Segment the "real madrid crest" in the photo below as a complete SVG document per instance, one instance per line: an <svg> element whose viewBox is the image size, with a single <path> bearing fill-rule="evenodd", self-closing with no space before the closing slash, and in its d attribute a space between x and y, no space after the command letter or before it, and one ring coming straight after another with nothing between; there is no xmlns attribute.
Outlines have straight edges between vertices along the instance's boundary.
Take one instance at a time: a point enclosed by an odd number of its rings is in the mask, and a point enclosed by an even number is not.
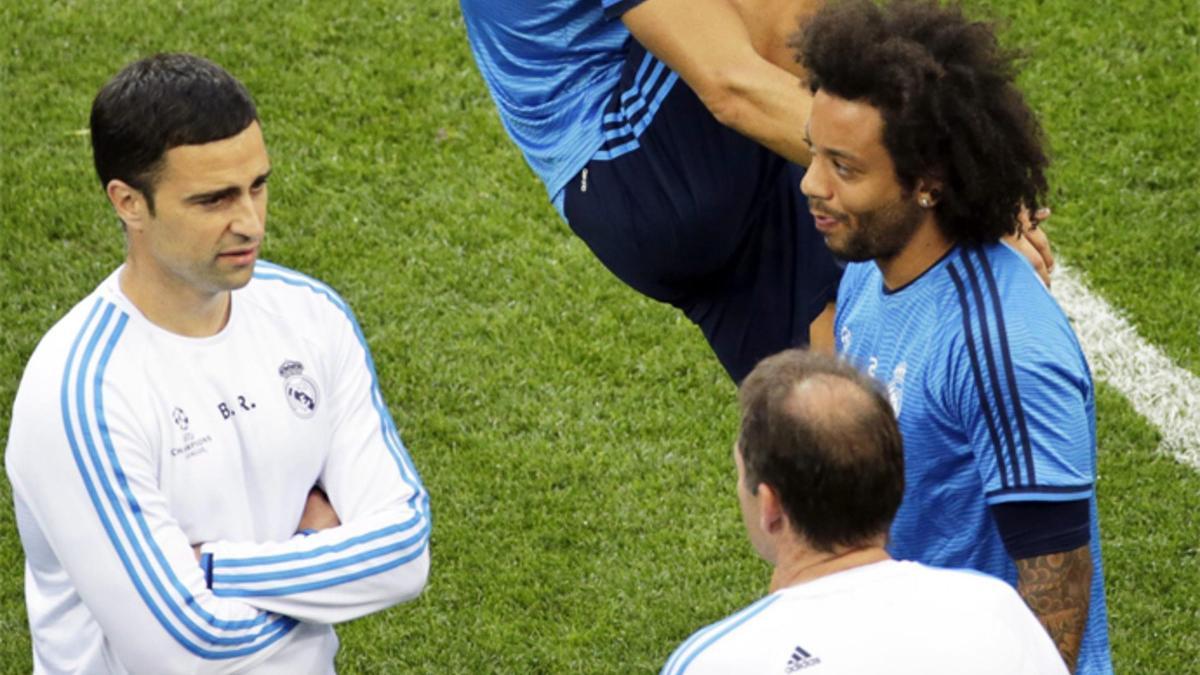
<svg viewBox="0 0 1200 675"><path fill-rule="evenodd" d="M319 401L319 395L316 383L311 377L304 375L304 366L297 361L285 360L278 369L279 374L284 380L284 391L288 404L296 415L306 419L313 416Z"/></svg>

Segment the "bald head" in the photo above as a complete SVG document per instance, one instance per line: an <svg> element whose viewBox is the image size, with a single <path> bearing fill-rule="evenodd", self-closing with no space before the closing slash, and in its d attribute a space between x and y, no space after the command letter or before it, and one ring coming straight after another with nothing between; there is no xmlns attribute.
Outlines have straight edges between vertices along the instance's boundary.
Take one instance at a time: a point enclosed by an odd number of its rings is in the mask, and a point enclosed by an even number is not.
<svg viewBox="0 0 1200 675"><path fill-rule="evenodd" d="M820 446L828 448L830 461L837 463L850 463L856 458L867 459L878 458L877 436L871 433L888 422L880 417L890 417L890 409L884 410L877 400L878 395L869 383L833 374L818 372L792 385L781 400L781 411L788 424L807 427L810 433Z"/></svg>
<svg viewBox="0 0 1200 675"><path fill-rule="evenodd" d="M886 533L903 494L903 464L901 439L891 407L873 381L838 359L800 350L787 350L761 361L740 388L742 423L738 445L745 468L746 488L755 493L760 484L768 484L779 496L791 528L817 550L827 551L863 545Z"/></svg>

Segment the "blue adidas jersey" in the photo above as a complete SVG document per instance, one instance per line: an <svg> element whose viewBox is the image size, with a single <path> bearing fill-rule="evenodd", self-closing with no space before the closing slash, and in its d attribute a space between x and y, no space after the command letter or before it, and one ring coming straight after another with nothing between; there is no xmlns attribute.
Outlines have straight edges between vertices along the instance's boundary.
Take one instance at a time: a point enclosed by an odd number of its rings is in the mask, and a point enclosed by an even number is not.
<svg viewBox="0 0 1200 675"><path fill-rule="evenodd" d="M607 112L613 120L606 121L606 110L621 78L629 33L619 19L620 14L639 3L635 0L460 0L473 55L499 111L503 125L553 199L613 135L631 131L620 113ZM653 108L653 94L633 87L620 109ZM668 74L647 72L643 86L647 90Z"/></svg>
<svg viewBox="0 0 1200 675"><path fill-rule="evenodd" d="M1096 474L1094 395L1089 367L1066 317L1025 260L1008 246L998 244L955 249L908 286L887 293L878 267L873 262L848 265L839 288L835 326L838 351L883 384L898 416L906 450L905 497L891 529L889 548L893 556L939 566L973 568L1017 584L1017 569L1005 549L987 506L1016 501L1090 500L1091 551L1094 568L1090 611L1078 673L1111 673L1094 482Z"/></svg>

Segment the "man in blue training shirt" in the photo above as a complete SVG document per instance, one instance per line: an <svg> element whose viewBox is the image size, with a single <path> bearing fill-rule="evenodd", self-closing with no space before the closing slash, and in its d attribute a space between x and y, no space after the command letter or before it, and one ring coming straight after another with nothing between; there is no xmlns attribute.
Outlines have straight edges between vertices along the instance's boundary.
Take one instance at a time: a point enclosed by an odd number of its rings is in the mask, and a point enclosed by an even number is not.
<svg viewBox="0 0 1200 675"><path fill-rule="evenodd" d="M797 13L814 0L731 3L727 0L556 0L513 2L460 0L471 46L507 131L543 182L559 213L611 271L638 291L679 308L700 328L731 377L739 381L760 358L789 346L808 344L810 325L834 299L841 268L822 245L797 185L804 169L783 159L806 160L807 152L795 121L795 109L807 109L810 98L794 74L760 56L763 51L794 68L785 35L795 29Z"/></svg>
<svg viewBox="0 0 1200 675"><path fill-rule="evenodd" d="M760 358L790 346L808 344L811 324L816 346L826 347L840 267L822 245L797 186L809 157L797 111L807 112L811 97L798 83L799 69L785 43L800 16L812 13L821 0L460 0L471 48L506 129L544 184L559 213L611 271L638 291L679 308L700 328L733 380L740 380ZM1045 237L1039 230L1017 241L1039 266L1053 265Z"/></svg>
<svg viewBox="0 0 1200 675"><path fill-rule="evenodd" d="M813 158L802 184L818 228L832 252L850 261L839 289L835 327L838 350L884 384L898 416L906 450L906 493L890 534L891 555L935 565L976 568L1012 582L1051 634L1069 667L1082 673L1111 673L1094 484L1096 471L1093 385L1085 358L1067 319L1024 258L999 240L1013 230L1015 205L1035 206L1046 189L1046 159L1038 121L1015 86L1011 56L999 50L992 28L932 3L895 2L882 10L868 0L850 0L819 12L795 42L814 98L806 129Z"/></svg>

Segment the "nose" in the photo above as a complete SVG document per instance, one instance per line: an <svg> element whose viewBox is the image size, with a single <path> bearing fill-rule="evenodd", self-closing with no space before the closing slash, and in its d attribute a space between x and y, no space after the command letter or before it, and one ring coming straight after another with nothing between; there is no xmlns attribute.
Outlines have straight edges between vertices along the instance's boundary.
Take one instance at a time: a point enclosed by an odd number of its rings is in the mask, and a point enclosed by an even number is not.
<svg viewBox="0 0 1200 675"><path fill-rule="evenodd" d="M830 196L828 188L828 182L824 174L823 163L820 158L814 156L800 183L800 190L808 199L828 199Z"/></svg>
<svg viewBox="0 0 1200 675"><path fill-rule="evenodd" d="M261 201L252 194L246 194L239 199L230 224L230 231L250 241L257 241L263 237L265 230L266 203L264 194Z"/></svg>

